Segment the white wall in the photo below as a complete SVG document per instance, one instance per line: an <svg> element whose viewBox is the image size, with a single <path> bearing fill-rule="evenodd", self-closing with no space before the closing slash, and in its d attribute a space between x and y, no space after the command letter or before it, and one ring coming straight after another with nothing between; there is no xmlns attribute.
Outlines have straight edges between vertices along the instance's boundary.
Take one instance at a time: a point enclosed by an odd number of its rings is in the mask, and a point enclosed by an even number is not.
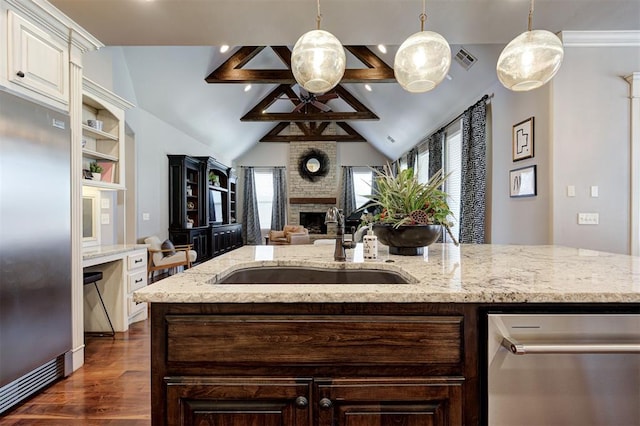
<svg viewBox="0 0 640 426"><path fill-rule="evenodd" d="M490 104L492 141L490 152L491 171L488 185L491 194L490 209L490 232L488 242L499 244L549 244L551 240L551 206L550 162L549 109L549 87L545 86L537 90L517 93L505 89L499 82L487 91L495 94ZM512 158L512 126L530 117L534 117L534 157L514 162ZM537 170L537 197L509 198L509 171L536 164Z"/></svg>
<svg viewBox="0 0 640 426"><path fill-rule="evenodd" d="M630 229L629 207L630 189L630 114L629 85L623 78L640 69L640 48L630 47L566 47L562 68L554 80L552 95L553 125L553 188L555 196L553 202L553 243L627 254ZM579 212L599 213L599 226L577 225L577 216ZM571 198L566 196L567 185L576 185L576 197ZM599 198L591 198L589 188L593 185L599 186Z"/></svg>

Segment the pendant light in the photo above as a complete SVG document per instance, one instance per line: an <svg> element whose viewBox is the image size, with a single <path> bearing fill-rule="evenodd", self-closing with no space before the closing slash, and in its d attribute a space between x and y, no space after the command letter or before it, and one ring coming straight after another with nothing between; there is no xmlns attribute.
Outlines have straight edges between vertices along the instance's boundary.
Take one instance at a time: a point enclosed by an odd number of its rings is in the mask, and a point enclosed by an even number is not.
<svg viewBox="0 0 640 426"><path fill-rule="evenodd" d="M346 65L346 57L344 49L338 39L329 32L320 30L321 15L320 10L320 0L317 0L317 29L307 32L300 37L294 46L291 57L291 68L295 79L298 84L310 93L321 94L330 90L338 84L344 74Z"/></svg>
<svg viewBox="0 0 640 426"><path fill-rule="evenodd" d="M528 30L515 38L506 46L499 57L497 64L497 74L500 81L506 88L515 91L527 91L535 89L545 84L552 79L559 69L561 65L564 53L562 42L555 34L545 30L532 30L532 20L534 8L534 0L530 0L530 7L528 19Z"/></svg>
<svg viewBox="0 0 640 426"><path fill-rule="evenodd" d="M420 32L413 34L401 44L395 56L394 65L394 72L397 82L406 90L413 93L426 92L435 88L446 76L451 64L451 49L445 38L436 32L424 31L424 25L426 18L425 0L423 0L423 10L420 16L421 26Z"/></svg>

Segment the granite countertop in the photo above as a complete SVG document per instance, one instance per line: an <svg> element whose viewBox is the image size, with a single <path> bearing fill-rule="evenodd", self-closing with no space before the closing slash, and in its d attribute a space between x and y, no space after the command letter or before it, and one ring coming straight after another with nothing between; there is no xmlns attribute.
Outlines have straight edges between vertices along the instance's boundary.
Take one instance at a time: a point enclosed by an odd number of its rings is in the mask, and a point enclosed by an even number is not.
<svg viewBox="0 0 640 426"><path fill-rule="evenodd" d="M469 245L434 244L425 249L425 256L393 256L382 246L379 259L375 261L363 261L361 247L355 250L347 250L347 262L333 262L334 245L252 246L245 246L201 264L184 272L162 280L135 292L134 300L138 302L181 303L367 303L384 302L399 303L422 302L481 303L640 303L640 257L557 246ZM410 284L315 284L276 285L266 284L216 284L217 280L238 269L259 266L297 266L356 269L371 268L395 271L409 279Z"/></svg>
<svg viewBox="0 0 640 426"><path fill-rule="evenodd" d="M148 245L140 244L131 244L127 245L122 244L118 245L92 246L84 248L82 254L83 260L87 260L92 259L123 253L140 249L146 249Z"/></svg>

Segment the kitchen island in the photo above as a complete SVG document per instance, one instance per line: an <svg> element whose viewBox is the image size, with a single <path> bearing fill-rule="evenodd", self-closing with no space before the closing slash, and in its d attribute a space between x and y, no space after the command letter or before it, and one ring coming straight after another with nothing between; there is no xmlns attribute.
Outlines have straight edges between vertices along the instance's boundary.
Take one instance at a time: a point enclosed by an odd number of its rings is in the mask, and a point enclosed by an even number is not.
<svg viewBox="0 0 640 426"><path fill-rule="evenodd" d="M484 374L487 311L599 313L636 313L640 311L640 258L557 246L448 245L434 244L421 256L404 257L384 254L376 261L363 261L358 250L348 251L348 262L333 262L333 246L246 246L135 292L135 301L152 303L152 409L154 425L207 423L312 425L375 424L445 424L470 425L486 423L486 402ZM404 276L409 284L215 284L220 279L242 268L273 266L390 270Z"/></svg>

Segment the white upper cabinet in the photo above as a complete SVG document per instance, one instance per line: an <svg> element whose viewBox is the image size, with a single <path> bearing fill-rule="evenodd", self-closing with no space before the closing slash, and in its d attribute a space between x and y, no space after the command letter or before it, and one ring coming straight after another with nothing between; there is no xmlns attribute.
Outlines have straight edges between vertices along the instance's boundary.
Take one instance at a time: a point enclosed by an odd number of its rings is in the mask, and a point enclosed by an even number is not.
<svg viewBox="0 0 640 426"><path fill-rule="evenodd" d="M69 51L67 43L42 29L10 10L8 10L8 48L7 55L9 84L17 86L12 88L18 91L28 90L44 98L43 101L47 102L52 101L54 106L58 106L68 111L69 99Z"/></svg>

